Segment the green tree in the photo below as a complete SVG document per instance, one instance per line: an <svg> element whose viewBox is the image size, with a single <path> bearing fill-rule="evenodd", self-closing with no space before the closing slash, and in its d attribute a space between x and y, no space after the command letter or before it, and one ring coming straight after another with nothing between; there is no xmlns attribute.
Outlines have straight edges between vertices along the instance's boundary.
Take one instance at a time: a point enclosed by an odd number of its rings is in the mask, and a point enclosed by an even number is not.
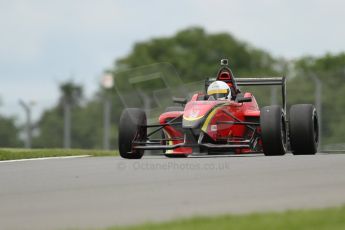
<svg viewBox="0 0 345 230"><path fill-rule="evenodd" d="M277 63L273 57L268 53L260 49L255 48L244 42L237 40L231 35L227 33L208 34L202 28L196 27L192 27L178 32L175 36L166 38L156 38L149 41L137 43L129 55L116 61L115 66L115 71L161 62L167 62L173 65L185 82L205 79L205 76L214 76L217 70L218 64L221 58L229 58L231 66L235 71L238 76L245 75L275 74L274 67Z"/></svg>
<svg viewBox="0 0 345 230"><path fill-rule="evenodd" d="M38 136L34 140L34 147L62 147L64 144L64 124L66 129L65 120L71 124L73 111L78 109L80 103L83 97L83 91L82 86L76 84L72 81L68 81L60 84L59 88L60 88L61 95L58 104L53 108L44 112L42 116L37 125L38 129ZM72 138L76 134L72 133ZM67 128L69 128L69 124Z"/></svg>
<svg viewBox="0 0 345 230"><path fill-rule="evenodd" d="M37 135L33 139L33 147L38 148L61 148L63 145L63 112L59 106L54 106L56 107L44 111L40 119L35 126Z"/></svg>
<svg viewBox="0 0 345 230"><path fill-rule="evenodd" d="M244 77L282 75L287 65L286 61L281 59L274 59L268 52L254 47L246 43L235 38L231 35L227 33L220 33L210 34L198 27L193 27L181 31L172 37L158 38L135 44L132 52L125 57L118 59L115 63L113 71L114 75L117 76L126 70L130 70L136 67L160 63L168 63L172 65L184 83L187 83L200 81L198 91L203 90L203 84L201 81L208 77L215 77L219 67L219 62L221 58L229 58L230 65L236 77ZM265 105L270 103L270 87L250 87L244 88L243 86L243 91L249 91L255 94L259 104ZM152 89L156 85L150 82Z"/></svg>
<svg viewBox="0 0 345 230"><path fill-rule="evenodd" d="M62 106L66 103L67 103L73 106L77 106L81 101L83 98L83 90L82 86L76 84L71 80L66 82L61 83L59 87L60 87L61 96L60 99L60 106Z"/></svg>
<svg viewBox="0 0 345 230"><path fill-rule="evenodd" d="M305 103L314 103L314 95L315 85L312 79L312 75L316 76L321 80L323 87L322 102L323 114L322 112L323 137L323 141L325 144L338 143L344 143L345 129L345 116L343 115L345 111L345 61L345 53L340 53L338 54L327 54L321 57L304 57L297 60L294 64L294 68L292 80L289 84L289 100L291 104L304 102Z"/></svg>
<svg viewBox="0 0 345 230"><path fill-rule="evenodd" d="M18 136L19 136L19 129L15 124L15 119L13 118L3 117L5 116L0 115L0 147L18 147L22 144L21 143Z"/></svg>
<svg viewBox="0 0 345 230"><path fill-rule="evenodd" d="M71 105L71 148L81 148L90 149L95 148L99 149L102 148L103 138L103 91L100 90L93 98L87 101L84 101L82 95L82 86L76 84L72 82L68 82L60 86L61 92L61 96L59 101L56 106L44 112L37 125L38 130L37 131L38 135L34 139L34 147L49 148L59 148L63 146L64 118L64 100L68 100ZM119 100L113 102L115 106L113 112L111 113L117 115L112 117L111 138L111 146L113 149L116 145L116 125L119 111L118 107Z"/></svg>

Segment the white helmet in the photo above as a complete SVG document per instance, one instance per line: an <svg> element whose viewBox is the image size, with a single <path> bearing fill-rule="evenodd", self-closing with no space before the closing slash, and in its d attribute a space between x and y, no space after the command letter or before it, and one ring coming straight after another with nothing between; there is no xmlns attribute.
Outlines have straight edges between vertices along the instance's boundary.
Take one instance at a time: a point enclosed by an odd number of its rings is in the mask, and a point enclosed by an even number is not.
<svg viewBox="0 0 345 230"><path fill-rule="evenodd" d="M217 100L231 99L231 92L230 88L225 82L221 81L216 81L212 83L208 86L207 93L210 96L212 96Z"/></svg>

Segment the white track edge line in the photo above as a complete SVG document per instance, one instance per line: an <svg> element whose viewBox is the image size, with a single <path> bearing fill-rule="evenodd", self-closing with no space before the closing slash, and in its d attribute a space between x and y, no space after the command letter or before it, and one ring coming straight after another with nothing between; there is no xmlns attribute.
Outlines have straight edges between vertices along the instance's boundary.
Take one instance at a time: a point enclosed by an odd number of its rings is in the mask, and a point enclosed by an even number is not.
<svg viewBox="0 0 345 230"><path fill-rule="evenodd" d="M0 161L0 163L7 163L16 162L33 161L45 160L60 159L67 159L78 158L89 157L92 155L78 155L76 156L69 156L53 157L48 157L36 158L20 159L12 160L8 160Z"/></svg>

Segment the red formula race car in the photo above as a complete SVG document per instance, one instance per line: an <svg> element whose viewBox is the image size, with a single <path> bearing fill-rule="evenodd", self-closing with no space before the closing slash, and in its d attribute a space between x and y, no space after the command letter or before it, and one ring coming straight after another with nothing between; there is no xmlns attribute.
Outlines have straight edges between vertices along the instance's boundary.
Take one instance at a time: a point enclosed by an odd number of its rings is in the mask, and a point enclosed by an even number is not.
<svg viewBox="0 0 345 230"><path fill-rule="evenodd" d="M145 111L137 108L126 108L121 115L119 126L119 150L121 157L129 159L138 159L143 156L145 150L160 150L166 157L185 157L189 155L222 154L243 154L263 152L266 156L283 155L287 152L287 145L291 149L292 153L297 155L308 154L316 154L319 136L317 111L312 104L300 104L291 106L288 119L286 113L286 82L285 77L264 78L234 78L233 74L228 66L227 59L222 59L220 69L217 74L216 78L205 80L205 92L194 94L189 101L179 98L174 98L174 102L182 106L168 107L166 111L160 115L159 120L156 124L147 124ZM241 93L239 86L261 86L263 85L281 85L282 91L282 106L277 105L265 106L260 109L254 96L248 92Z"/></svg>

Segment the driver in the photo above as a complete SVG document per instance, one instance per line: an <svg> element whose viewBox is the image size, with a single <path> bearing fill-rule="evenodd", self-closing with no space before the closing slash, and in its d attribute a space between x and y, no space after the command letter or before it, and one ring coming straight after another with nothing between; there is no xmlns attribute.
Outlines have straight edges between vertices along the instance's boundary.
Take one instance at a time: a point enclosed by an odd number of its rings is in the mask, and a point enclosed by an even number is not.
<svg viewBox="0 0 345 230"><path fill-rule="evenodd" d="M223 81L216 81L212 83L211 83L208 88L207 90L207 94L209 97L209 99L212 99L212 97L216 100L230 100L231 98L231 90L227 83L226 83Z"/></svg>

